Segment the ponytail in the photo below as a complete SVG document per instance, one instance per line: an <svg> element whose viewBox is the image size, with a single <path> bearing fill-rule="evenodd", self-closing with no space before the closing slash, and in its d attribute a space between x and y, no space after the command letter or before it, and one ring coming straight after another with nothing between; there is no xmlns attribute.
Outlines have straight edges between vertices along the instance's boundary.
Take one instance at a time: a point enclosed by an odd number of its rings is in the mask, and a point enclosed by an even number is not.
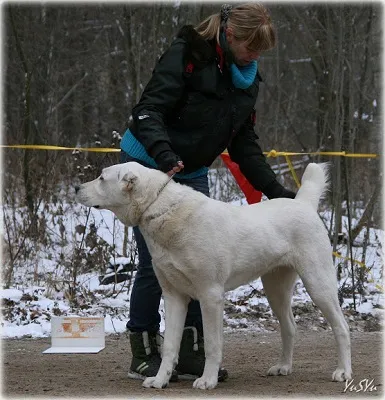
<svg viewBox="0 0 385 400"><path fill-rule="evenodd" d="M210 16L200 23L195 29L203 38L207 40L211 40L215 38L219 43L219 37L221 22L221 18L220 13L217 13Z"/></svg>

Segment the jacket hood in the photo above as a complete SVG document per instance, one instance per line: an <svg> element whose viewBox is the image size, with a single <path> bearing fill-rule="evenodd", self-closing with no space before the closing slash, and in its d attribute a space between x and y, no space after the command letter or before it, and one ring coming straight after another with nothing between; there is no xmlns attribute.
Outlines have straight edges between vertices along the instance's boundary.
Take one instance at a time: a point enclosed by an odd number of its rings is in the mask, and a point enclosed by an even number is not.
<svg viewBox="0 0 385 400"><path fill-rule="evenodd" d="M185 57L187 61L193 62L196 67L201 68L203 67L215 59L216 55L215 45L209 41L205 39L196 31L192 25L184 25L180 30L177 35L178 38L182 38L186 43L186 50Z"/></svg>

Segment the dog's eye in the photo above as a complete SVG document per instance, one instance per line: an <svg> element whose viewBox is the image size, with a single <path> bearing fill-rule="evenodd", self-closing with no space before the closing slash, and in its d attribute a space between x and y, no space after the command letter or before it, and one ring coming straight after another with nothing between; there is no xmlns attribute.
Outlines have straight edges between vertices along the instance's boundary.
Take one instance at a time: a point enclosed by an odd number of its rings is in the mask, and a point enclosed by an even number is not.
<svg viewBox="0 0 385 400"><path fill-rule="evenodd" d="M103 178L105 177L101 176L98 178L102 181L105 179Z"/></svg>

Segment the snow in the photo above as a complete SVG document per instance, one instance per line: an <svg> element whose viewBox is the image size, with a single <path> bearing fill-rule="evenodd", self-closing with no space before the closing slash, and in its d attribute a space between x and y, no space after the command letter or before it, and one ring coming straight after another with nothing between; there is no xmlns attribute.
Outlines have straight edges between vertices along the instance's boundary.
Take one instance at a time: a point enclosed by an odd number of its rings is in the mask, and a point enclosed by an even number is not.
<svg viewBox="0 0 385 400"><path fill-rule="evenodd" d="M362 303L357 307L357 311L360 313L364 313L368 314L369 313L373 313L373 304L370 302L364 302L366 303Z"/></svg>
<svg viewBox="0 0 385 400"><path fill-rule="evenodd" d="M41 321L38 323L32 323L25 325L18 325L10 323L6 321L2 327L2 337L5 338L29 337L36 338L41 337L45 337L50 336L51 328L51 324L47 321Z"/></svg>
<svg viewBox="0 0 385 400"><path fill-rule="evenodd" d="M18 301L22 298L23 292L20 290L16 289L2 289L4 290L0 290L0 298L11 299L9 300Z"/></svg>
<svg viewBox="0 0 385 400"><path fill-rule="evenodd" d="M71 275L68 270L75 261L74 249L79 246L83 235L75 232L75 227L85 224L89 210L77 204L67 204L55 205L51 204L46 207L41 204L41 212L48 208L52 214L47 220L46 232L50 239L46 246L30 244L33 255L23 263L15 267L12 287L0 290L3 307L1 326L1 334L3 338L13 338L26 336L34 338L50 336L52 316L77 316L104 317L106 334L121 333L125 331L129 316L130 296L135 272L131 274L131 279L116 284L100 285L99 276L105 273L109 265L127 264L136 260L136 255L132 254L127 257L122 257L124 232L122 224L108 211L91 209L85 236L89 235L91 223L95 226L97 244L94 249L85 248L87 257L92 256L94 252L104 245L109 255L104 261L98 258L99 272L91 271L79 273L77 277L77 287L76 304L71 303L68 292ZM356 310L359 314L377 316L382 319L384 301L383 286L383 252L384 232L379 229L370 229L367 248L364 255L364 230L358 237L353 248L353 258L365 264L368 280L361 295L356 294ZM268 326L275 321L263 291L261 280L259 279L226 293L224 319L226 329L248 329L256 331L272 330ZM225 181L224 187L220 187L212 173L210 179L211 193L214 198L221 198L238 205L245 204L245 198L238 193L234 195L229 189L233 183L230 178ZM299 280L295 287L292 305L298 309L307 310L313 302ZM343 258L335 258L335 266L342 265L342 274L339 283L340 287L351 285L350 264ZM352 296L343 292L343 310L348 311L354 306ZM330 226L332 215L330 211L324 209L320 214L326 225ZM337 250L343 257L349 257L348 246L341 244ZM164 307L162 299L160 306L161 322L161 331L164 331ZM342 224L343 234L347 232L347 221L345 217ZM20 224L23 218L21 208L17 214ZM323 317L317 316L318 323L324 323ZM131 227L128 232L129 242L132 235ZM300 320L300 315L295 315L296 321Z"/></svg>

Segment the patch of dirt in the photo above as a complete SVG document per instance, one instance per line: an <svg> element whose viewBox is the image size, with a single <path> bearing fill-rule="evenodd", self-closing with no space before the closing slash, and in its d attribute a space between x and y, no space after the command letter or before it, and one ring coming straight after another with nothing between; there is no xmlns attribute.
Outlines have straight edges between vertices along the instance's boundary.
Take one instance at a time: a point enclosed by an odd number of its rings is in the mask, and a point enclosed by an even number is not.
<svg viewBox="0 0 385 400"><path fill-rule="evenodd" d="M299 328L297 335L294 355L293 372L290 376L271 377L266 375L267 370L276 362L280 351L280 335L276 332L268 332L238 331L225 333L224 354L223 366L229 370L229 379L210 391L193 390L191 381L171 382L168 388L161 390L142 388L141 381L129 380L126 375L131 355L128 338L125 334L106 337L106 349L97 354L42 354L50 345L50 339L11 339L3 340L3 395L14 398L44 397L51 398L55 397L124 398L190 398L261 397L304 397L325 396L329 398L340 397L361 397L383 396L382 351L382 332L352 332L352 358L354 383L360 390L359 381L364 389L366 381L373 391L344 391L346 384L339 382L331 382L331 376L337 364L336 346L332 332L328 330L311 331Z"/></svg>

